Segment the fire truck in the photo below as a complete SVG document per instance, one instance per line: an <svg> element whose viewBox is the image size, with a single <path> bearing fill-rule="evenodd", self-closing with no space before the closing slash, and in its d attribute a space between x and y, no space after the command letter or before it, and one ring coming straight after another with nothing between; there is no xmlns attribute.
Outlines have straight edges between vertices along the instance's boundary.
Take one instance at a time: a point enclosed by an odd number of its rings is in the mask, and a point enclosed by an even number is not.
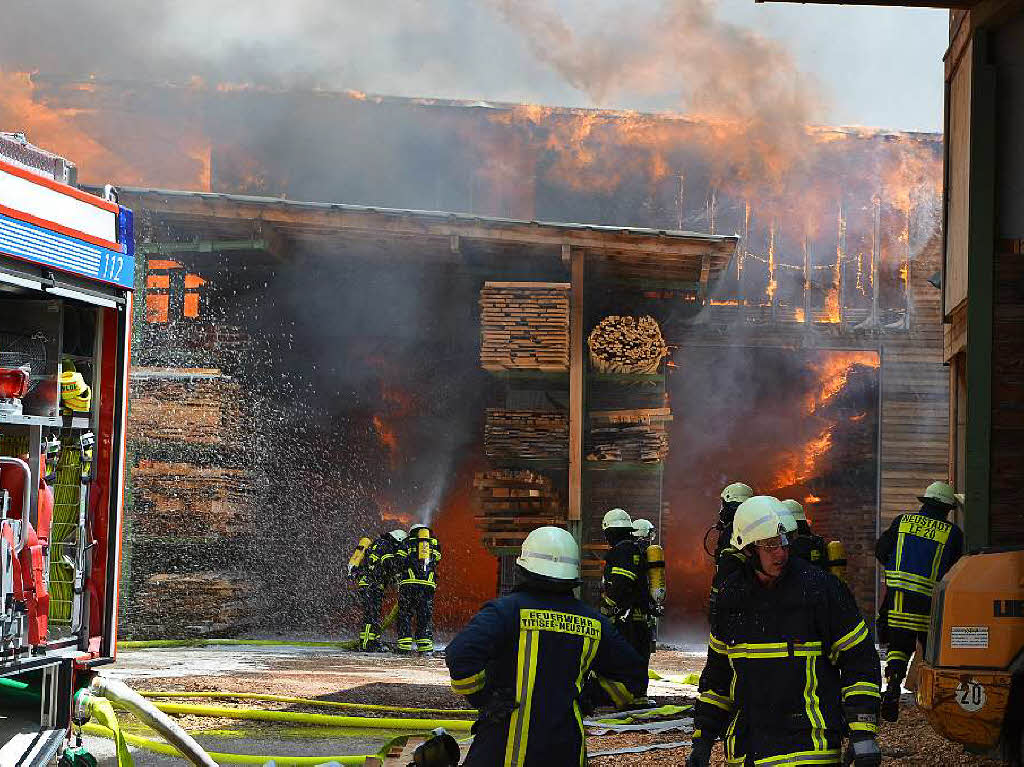
<svg viewBox="0 0 1024 767"><path fill-rule="evenodd" d="M75 188L75 165L29 144L23 135L0 133L0 764L48 764L61 754L70 733L76 693L90 684L95 668L115 660L125 465L125 425L134 268L132 211L118 205L111 187L102 198Z"/></svg>

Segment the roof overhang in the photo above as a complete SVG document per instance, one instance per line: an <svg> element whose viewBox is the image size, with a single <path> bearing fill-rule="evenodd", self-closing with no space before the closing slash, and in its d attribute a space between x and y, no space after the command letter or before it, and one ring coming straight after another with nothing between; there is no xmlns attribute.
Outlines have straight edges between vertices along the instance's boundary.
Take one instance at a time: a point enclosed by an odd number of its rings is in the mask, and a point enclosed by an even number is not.
<svg viewBox="0 0 1024 767"><path fill-rule="evenodd" d="M281 252L309 247L325 255L361 254L443 262L458 262L463 251L472 252L476 266L486 269L488 264L505 269L513 262L555 258L564 259L574 248L585 252L596 276L702 282L712 280L726 268L736 249L737 237L669 230L506 219L459 213L398 209L329 203L302 202L273 198L141 188L122 188L117 191L122 202L173 228L178 237L220 241L258 237L284 244Z"/></svg>

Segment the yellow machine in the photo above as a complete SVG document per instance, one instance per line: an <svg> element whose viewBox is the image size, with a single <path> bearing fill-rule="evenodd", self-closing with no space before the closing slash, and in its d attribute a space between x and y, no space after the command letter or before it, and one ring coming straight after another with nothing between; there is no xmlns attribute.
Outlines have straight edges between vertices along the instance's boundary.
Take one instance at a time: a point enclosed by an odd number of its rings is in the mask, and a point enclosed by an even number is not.
<svg viewBox="0 0 1024 767"><path fill-rule="evenodd" d="M933 596L930 635L918 682L917 700L932 726L945 737L980 752L1001 751L1003 756L1019 764L1024 763L1024 548L984 550L980 553L963 557L937 586Z"/></svg>

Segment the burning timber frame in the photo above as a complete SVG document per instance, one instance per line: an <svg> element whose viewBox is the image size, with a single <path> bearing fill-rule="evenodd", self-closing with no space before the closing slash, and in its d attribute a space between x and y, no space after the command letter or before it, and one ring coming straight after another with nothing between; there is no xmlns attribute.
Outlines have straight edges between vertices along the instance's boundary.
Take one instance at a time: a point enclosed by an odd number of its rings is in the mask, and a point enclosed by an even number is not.
<svg viewBox="0 0 1024 767"><path fill-rule="evenodd" d="M122 199L130 200L140 215L159 228L173 228L179 240L164 242L139 242L140 251L152 257L177 253L237 251L264 252L284 262L295 248L312 247L326 257L362 252L404 259L424 259L436 264L472 270L494 279L530 279L568 268L570 274L569 467L568 517L579 537L582 512L584 405L584 334L583 309L585 277L604 281L664 281L695 286L700 302L708 301L709 285L727 268L737 245L737 237L651 229L516 220L440 212L401 210L337 204L296 202L271 198L134 188L119 189Z"/></svg>
<svg viewBox="0 0 1024 767"><path fill-rule="evenodd" d="M664 329L670 345L868 351L879 354L879 483L875 491L878 525L906 510L922 487L947 472L948 375L943 366L940 295L925 278L939 262L939 252L919 254L910 273L906 313L896 322L816 321L809 311L799 322L772 307L710 300L714 284L735 262L738 237L648 229L514 220L463 214L288 201L282 199L124 187L119 194L141 219L139 252L155 259L191 254L234 252L242 263L263 260L270 265L286 264L300 248L327 258L358 257L380 262L411 261L480 276L482 280L552 280L569 283L569 376L568 520L575 535L585 543L588 524L584 501L584 438L586 418L585 291L599 285L690 291L694 307L704 309L692 319ZM146 270L140 270L139 293L146 295ZM870 551L856 556L870 569Z"/></svg>

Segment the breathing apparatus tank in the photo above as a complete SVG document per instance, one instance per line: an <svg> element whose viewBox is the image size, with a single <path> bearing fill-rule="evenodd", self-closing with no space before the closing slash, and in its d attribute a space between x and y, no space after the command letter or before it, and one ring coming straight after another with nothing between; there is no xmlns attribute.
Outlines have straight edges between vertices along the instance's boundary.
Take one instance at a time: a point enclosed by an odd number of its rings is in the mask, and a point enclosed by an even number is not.
<svg viewBox="0 0 1024 767"><path fill-rule="evenodd" d="M414 531L417 538L417 557L424 575L428 575L431 557L431 540L432 534L430 529L425 526L421 526Z"/></svg>
<svg viewBox="0 0 1024 767"><path fill-rule="evenodd" d="M653 543L648 546L646 551L649 592L653 603L659 607L663 607L666 595L665 558L662 546Z"/></svg>
<svg viewBox="0 0 1024 767"><path fill-rule="evenodd" d="M845 547L841 541L837 540L833 540L828 543L826 547L827 564L829 572L836 576L845 582L847 561Z"/></svg>
<svg viewBox="0 0 1024 767"><path fill-rule="evenodd" d="M356 548L350 558L348 565L348 574L351 576L354 571L361 565L364 559L366 550L371 543L370 538L363 536L359 541Z"/></svg>

